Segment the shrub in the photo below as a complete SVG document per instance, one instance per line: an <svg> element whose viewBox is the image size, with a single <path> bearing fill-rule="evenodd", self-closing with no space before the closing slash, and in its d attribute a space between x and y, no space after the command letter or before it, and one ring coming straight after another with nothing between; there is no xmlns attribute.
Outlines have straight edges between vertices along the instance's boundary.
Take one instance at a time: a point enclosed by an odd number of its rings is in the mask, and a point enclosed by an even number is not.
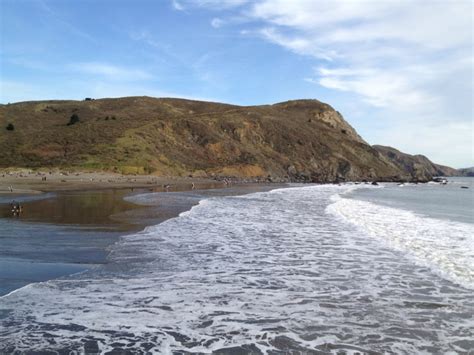
<svg viewBox="0 0 474 355"><path fill-rule="evenodd" d="M14 131L15 128L13 124L11 123L10 123L6 126L6 130L10 131Z"/></svg>
<svg viewBox="0 0 474 355"><path fill-rule="evenodd" d="M70 120L67 125L70 126L68 125L73 125L79 122L80 120L78 115L74 113L70 118Z"/></svg>

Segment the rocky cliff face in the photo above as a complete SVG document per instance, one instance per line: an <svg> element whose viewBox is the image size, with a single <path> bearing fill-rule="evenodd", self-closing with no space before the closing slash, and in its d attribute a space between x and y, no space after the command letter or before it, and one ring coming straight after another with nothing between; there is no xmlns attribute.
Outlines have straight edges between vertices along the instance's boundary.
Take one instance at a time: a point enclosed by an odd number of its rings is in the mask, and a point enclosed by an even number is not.
<svg viewBox="0 0 474 355"><path fill-rule="evenodd" d="M463 176L470 177L474 177L474 167L471 167L467 168L457 169L456 176Z"/></svg>
<svg viewBox="0 0 474 355"><path fill-rule="evenodd" d="M385 146L376 145L372 146L386 159L395 165L401 170L405 171L415 180L420 180L424 181L430 179L434 176L453 176L457 175L457 170L449 167L436 164L432 162L426 157L422 155L411 155L401 152L394 148Z"/></svg>
<svg viewBox="0 0 474 355"><path fill-rule="evenodd" d="M246 178L322 182L348 180L375 180L426 179L437 171L419 169L418 165L431 164L421 160L414 165L403 164L387 155L385 151L368 145L332 106L313 100L298 100L269 105L244 107L215 103L176 99L160 99L145 97L128 97L128 98L79 101L53 101L27 102L0 106L0 166L55 167L108 170L126 173L150 173L162 175L227 176ZM6 130L8 124L14 125L14 130Z"/></svg>

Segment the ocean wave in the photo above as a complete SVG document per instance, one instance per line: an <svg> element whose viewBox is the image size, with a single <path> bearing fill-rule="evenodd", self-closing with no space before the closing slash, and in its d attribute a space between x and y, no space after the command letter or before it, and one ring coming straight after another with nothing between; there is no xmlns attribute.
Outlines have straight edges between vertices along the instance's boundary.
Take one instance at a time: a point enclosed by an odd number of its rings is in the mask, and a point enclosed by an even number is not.
<svg viewBox="0 0 474 355"><path fill-rule="evenodd" d="M406 353L467 351L474 345L469 336L473 324L470 315L473 305L470 291L440 278L429 270L412 263L397 252L325 211L333 196L352 187L326 185L286 189L235 197L220 197L203 200L188 212L138 233L124 237L112 248L107 265L72 277L31 285L0 299L0 352L62 350L85 352L88 348L103 352L118 349L139 353L222 353L309 353L346 354L382 352Z"/></svg>
<svg viewBox="0 0 474 355"><path fill-rule="evenodd" d="M388 244L395 249L408 253L417 263L429 267L442 276L469 288L474 289L474 225L466 223L431 218L406 210L378 205L370 202L346 198L336 195L331 198L335 202L327 207L328 212L341 217L353 224L361 228L370 235Z"/></svg>

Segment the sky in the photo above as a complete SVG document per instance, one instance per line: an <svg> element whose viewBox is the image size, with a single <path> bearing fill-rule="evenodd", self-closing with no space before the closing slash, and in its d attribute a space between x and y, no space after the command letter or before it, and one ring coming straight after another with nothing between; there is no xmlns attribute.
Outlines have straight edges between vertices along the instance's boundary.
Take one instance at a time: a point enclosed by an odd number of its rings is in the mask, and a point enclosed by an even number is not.
<svg viewBox="0 0 474 355"><path fill-rule="evenodd" d="M409 154L424 154L437 163L458 167L474 166L473 93L473 2L469 0L397 0L221 0L0 0L0 103L52 99L74 99L131 96L178 97L245 105L271 104L292 99L312 98L331 104L371 144L389 145Z"/></svg>

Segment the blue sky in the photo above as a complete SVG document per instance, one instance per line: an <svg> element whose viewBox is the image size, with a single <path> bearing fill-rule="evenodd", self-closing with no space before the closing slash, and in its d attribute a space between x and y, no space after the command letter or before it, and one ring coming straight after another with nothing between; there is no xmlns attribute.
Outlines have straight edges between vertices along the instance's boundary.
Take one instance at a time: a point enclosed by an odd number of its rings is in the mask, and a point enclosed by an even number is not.
<svg viewBox="0 0 474 355"><path fill-rule="evenodd" d="M315 98L331 104L349 121L370 144L390 145L412 154L424 154L436 162L457 167L474 165L472 88L473 82L473 6L471 1L421 1L226 0L126 0L0 0L1 24L0 103L31 100L54 99L75 99L140 95L192 98L245 105L264 104L300 98Z"/></svg>

